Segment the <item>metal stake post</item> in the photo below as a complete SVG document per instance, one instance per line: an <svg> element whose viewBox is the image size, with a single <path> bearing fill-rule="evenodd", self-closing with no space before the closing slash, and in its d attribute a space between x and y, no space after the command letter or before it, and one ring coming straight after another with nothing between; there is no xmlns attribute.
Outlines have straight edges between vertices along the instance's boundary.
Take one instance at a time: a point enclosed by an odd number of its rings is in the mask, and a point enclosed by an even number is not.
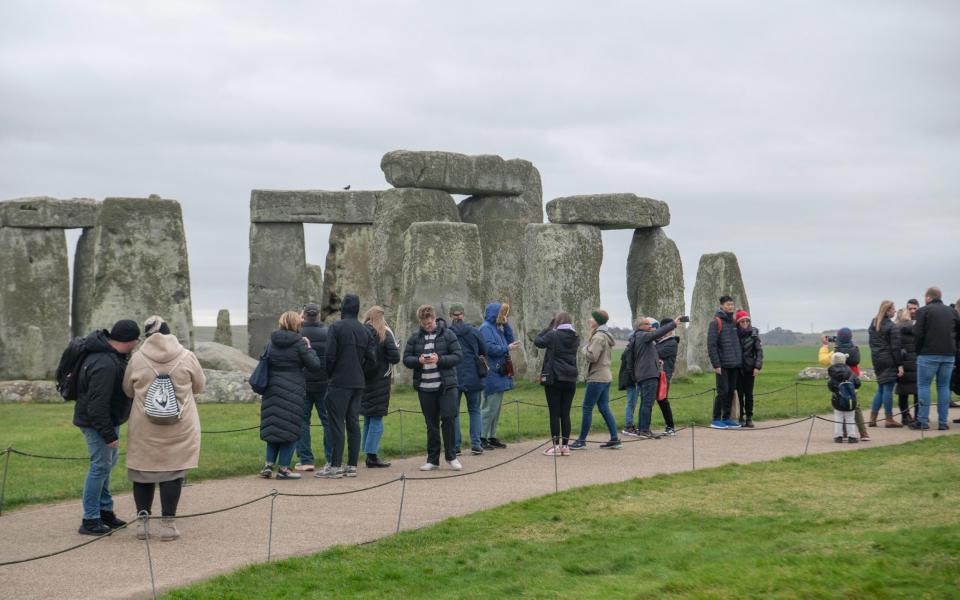
<svg viewBox="0 0 960 600"><path fill-rule="evenodd" d="M696 470L695 455L695 430L696 426L695 421L691 421L690 430L691 428L691 440L692 462L692 470Z"/></svg>
<svg viewBox="0 0 960 600"><path fill-rule="evenodd" d="M557 455L559 452L560 447L555 438L551 438L551 442L553 449L554 466L555 474L555 492L559 492L558 476L558 472Z"/></svg>
<svg viewBox="0 0 960 600"><path fill-rule="evenodd" d="M400 529L402 514L403 507L405 495L405 484L406 480L405 473L401 473L400 477L402 485L401 496L396 529L396 533L399 533Z"/></svg>
<svg viewBox="0 0 960 600"><path fill-rule="evenodd" d="M11 448L7 447L4 451L5 455L2 479L2 483L0 483L0 515L2 515L2 510L4 505L5 495L5 488L11 452Z"/></svg>
<svg viewBox="0 0 960 600"><path fill-rule="evenodd" d="M403 419L404 409L399 409L400 433L400 447L401 457L405 459L404 442L403 423Z"/></svg>
<svg viewBox="0 0 960 600"><path fill-rule="evenodd" d="M267 561L271 561L272 551L272 534L274 515L274 511L275 501L278 494L278 490L272 488L271 493L271 500L268 531L268 546Z"/></svg>
<svg viewBox="0 0 960 600"><path fill-rule="evenodd" d="M808 432L808 436L806 442L804 451L803 455L807 455L810 441L811 439L814 426L816 419L815 415L810 415L811 426Z"/></svg>
<svg viewBox="0 0 960 600"><path fill-rule="evenodd" d="M149 541L150 536L149 525L149 513L145 510L138 512L138 517L143 523L145 536L144 539L151 583L152 593L153 598L157 597L155 582L155 578Z"/></svg>
<svg viewBox="0 0 960 600"><path fill-rule="evenodd" d="M795 382L795 416L799 416L799 383Z"/></svg>
<svg viewBox="0 0 960 600"><path fill-rule="evenodd" d="M515 400L516 412L517 434L519 440L520 434L520 405L519 400Z"/></svg>

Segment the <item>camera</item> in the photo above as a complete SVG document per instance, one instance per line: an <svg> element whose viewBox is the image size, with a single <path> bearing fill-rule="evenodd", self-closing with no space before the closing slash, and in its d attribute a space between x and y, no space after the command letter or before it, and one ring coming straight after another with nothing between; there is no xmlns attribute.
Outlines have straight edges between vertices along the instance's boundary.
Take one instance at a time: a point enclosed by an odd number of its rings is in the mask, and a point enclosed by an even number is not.
<svg viewBox="0 0 960 600"><path fill-rule="evenodd" d="M837 337L835 336L828 336L827 335L826 340L828 343L836 343L837 341Z"/></svg>
<svg viewBox="0 0 960 600"><path fill-rule="evenodd" d="M682 317L678 320L682 323L689 323L690 321L690 317L688 316L680 316Z"/></svg>

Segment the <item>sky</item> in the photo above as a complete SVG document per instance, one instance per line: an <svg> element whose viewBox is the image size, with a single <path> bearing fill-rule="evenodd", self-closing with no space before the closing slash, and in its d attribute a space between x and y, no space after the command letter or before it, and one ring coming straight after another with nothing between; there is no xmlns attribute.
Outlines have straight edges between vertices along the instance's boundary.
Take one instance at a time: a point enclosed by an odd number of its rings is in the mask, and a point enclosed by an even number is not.
<svg viewBox="0 0 960 600"><path fill-rule="evenodd" d="M392 149L441 150L529 159L541 170L545 200L574 194L629 192L669 202L673 219L666 231L681 251L688 304L701 254L726 250L737 253L756 326L807 331L843 326L865 327L886 297L901 305L936 284L952 302L960 293L960 3L952 1L584 2L127 2L4 0L0 10L0 200L42 195L62 198L159 195L181 201L188 240L195 323L214 324L218 308L229 308L234 324L245 321L250 190L259 189L385 189L379 158ZM624 272L631 231L605 231L600 300L618 326L630 322ZM307 261L323 265L329 226L307 226Z"/></svg>

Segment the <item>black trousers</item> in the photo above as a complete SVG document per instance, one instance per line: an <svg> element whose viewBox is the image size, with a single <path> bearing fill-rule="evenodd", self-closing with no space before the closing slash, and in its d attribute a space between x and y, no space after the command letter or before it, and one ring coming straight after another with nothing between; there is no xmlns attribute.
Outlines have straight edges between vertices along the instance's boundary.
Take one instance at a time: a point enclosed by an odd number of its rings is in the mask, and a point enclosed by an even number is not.
<svg viewBox="0 0 960 600"><path fill-rule="evenodd" d="M738 378L736 387L740 402L740 418L752 418L754 409L754 394L755 378L752 371L743 369Z"/></svg>
<svg viewBox="0 0 960 600"><path fill-rule="evenodd" d="M336 467L342 466L345 441L348 449L347 465L352 466L357 466L360 451L361 433L359 418L363 389L357 389L343 388L330 385L327 390L326 402L332 446L331 466Z"/></svg>
<svg viewBox="0 0 960 600"><path fill-rule="evenodd" d="M576 390L576 382L557 382L553 384L543 386L549 411L549 423L551 435L555 444L560 443L568 445L571 429L571 423L570 414L572 403Z"/></svg>
<svg viewBox="0 0 960 600"><path fill-rule="evenodd" d="M717 393L714 401L713 412L713 420L726 420L730 418L733 394L737 387L738 376L740 370L736 368L722 368L720 374L716 374L716 385Z"/></svg>
<svg viewBox="0 0 960 600"><path fill-rule="evenodd" d="M181 494L183 479L179 478L174 480L159 482L162 516L167 517L175 516ZM133 482L133 494L138 515L142 510L151 514L157 484Z"/></svg>
<svg viewBox="0 0 960 600"><path fill-rule="evenodd" d="M441 440L445 458L448 462L456 459L455 442L455 422L458 412L458 401L459 393L456 386L445 390L428 391L418 390L420 405L423 412L427 430L427 462L438 466L441 448Z"/></svg>
<svg viewBox="0 0 960 600"><path fill-rule="evenodd" d="M898 397L899 408L901 413L904 414L909 415L908 410L910 406L909 403L909 398L911 394L899 394ZM917 408L917 395L913 393L914 399L914 416L916 416Z"/></svg>

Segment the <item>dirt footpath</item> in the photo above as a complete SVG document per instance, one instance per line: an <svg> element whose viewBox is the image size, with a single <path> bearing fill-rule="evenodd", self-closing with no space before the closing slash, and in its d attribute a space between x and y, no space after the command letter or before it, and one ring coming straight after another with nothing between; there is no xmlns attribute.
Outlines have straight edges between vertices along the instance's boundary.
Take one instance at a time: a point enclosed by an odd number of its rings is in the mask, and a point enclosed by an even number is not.
<svg viewBox="0 0 960 600"><path fill-rule="evenodd" d="M298 481L265 480L254 475L260 464L251 456L251 476L195 484L185 487L179 510L182 515L215 510L277 491L295 493L345 492L383 483L405 475L437 480L406 480L400 529L411 529L513 501L555 492L554 458L542 455L537 441L514 444L478 457L463 455L464 476L440 479L455 472L446 469L424 474L418 471L423 456L394 460L391 469L368 470L361 466L359 478L321 481L309 475ZM682 430L676 437L625 443L622 450L602 450L595 444L556 461L559 490L690 470L695 457L696 469L735 463L747 463L803 454L811 423L805 422L769 429L726 431L701 428ZM142 598L152 596L145 543L135 539L132 527L83 548L54 557L0 568L0 597L21 599L78 598ZM179 520L181 539L172 543L151 542L150 549L158 593L267 559L271 502L269 498L232 511ZM393 534L397 526L402 484L397 482L354 494L320 497L275 497L271 550L272 558L313 553L334 545L366 542ZM0 562L45 554L92 539L76 534L81 512L79 501L24 509L0 516ZM818 420L814 422L809 453L850 451L920 439L920 432L906 429L871 428L872 442L853 445L833 443L832 424ZM116 511L123 519L132 518L136 511L130 494L116 495ZM960 433L960 425L947 432L925 431L927 437ZM759 427L781 426L792 421L758 422ZM481 471L532 450L529 454L502 466Z"/></svg>

